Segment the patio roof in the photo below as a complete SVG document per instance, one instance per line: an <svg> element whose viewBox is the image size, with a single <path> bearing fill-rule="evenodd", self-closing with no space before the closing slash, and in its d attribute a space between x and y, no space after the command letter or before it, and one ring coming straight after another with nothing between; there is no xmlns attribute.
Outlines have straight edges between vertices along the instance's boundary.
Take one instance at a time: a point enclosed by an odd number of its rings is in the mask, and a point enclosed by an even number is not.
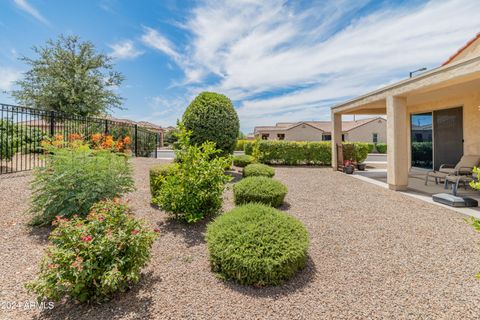
<svg viewBox="0 0 480 320"><path fill-rule="evenodd" d="M480 55L467 60L454 61L426 72L422 74L393 84L352 99L332 107L332 113L351 114L386 114L386 97L393 96L406 97L411 94L426 92L470 81L480 77Z"/></svg>

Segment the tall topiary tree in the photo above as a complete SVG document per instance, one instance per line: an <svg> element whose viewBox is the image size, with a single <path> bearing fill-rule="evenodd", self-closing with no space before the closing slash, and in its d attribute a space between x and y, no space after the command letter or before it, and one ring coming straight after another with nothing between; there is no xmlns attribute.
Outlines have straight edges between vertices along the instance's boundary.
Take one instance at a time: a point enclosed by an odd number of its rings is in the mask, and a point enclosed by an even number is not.
<svg viewBox="0 0 480 320"><path fill-rule="evenodd" d="M191 142L197 146L207 141L211 141L215 143L217 148L222 150L222 155L230 154L234 151L239 130L239 119L231 101L224 95L211 92L203 92L198 95L190 104L183 115L183 122L187 130L191 131Z"/></svg>
<svg viewBox="0 0 480 320"><path fill-rule="evenodd" d="M83 42L76 36L61 36L55 41L49 40L44 47L33 47L34 52L39 56L35 58L24 57L20 59L30 66L30 70L24 74L24 78L16 82L19 89L11 93L19 103L32 107L50 111L57 111L84 116L97 115L105 113L112 108L121 108L122 98L115 92L115 88L119 86L123 80L122 74L113 70L110 57L97 52L92 42Z"/></svg>

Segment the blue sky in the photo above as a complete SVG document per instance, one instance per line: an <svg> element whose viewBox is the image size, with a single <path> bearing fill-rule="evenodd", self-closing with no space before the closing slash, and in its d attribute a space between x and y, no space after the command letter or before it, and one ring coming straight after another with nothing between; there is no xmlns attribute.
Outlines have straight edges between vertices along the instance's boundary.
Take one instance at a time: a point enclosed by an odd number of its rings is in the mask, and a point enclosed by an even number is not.
<svg viewBox="0 0 480 320"><path fill-rule="evenodd" d="M231 98L240 116L242 131L250 133L255 125L268 125L280 121L329 120L331 105L407 77L409 71L422 67L432 68L438 66L480 30L480 1L462 0L407 1L351 0L320 1L242 0L216 1L153 1L87 0L83 1L63 0L2 0L0 7L0 102L15 103L8 93L27 68L17 58L22 55L32 57L31 46L44 44L47 39L56 37L60 34L74 34L94 43L98 49L114 58L116 67L127 79L118 91L125 99L126 110L114 112L114 116L154 122L164 126L173 125L196 94L206 90L223 93Z"/></svg>

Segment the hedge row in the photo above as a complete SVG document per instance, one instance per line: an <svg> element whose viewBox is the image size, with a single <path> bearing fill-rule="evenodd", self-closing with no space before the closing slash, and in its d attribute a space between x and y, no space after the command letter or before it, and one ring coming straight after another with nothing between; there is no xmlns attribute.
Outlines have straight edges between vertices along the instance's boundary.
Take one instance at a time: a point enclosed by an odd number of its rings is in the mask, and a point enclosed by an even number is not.
<svg viewBox="0 0 480 320"><path fill-rule="evenodd" d="M305 164L328 165L331 163L331 146L330 142L301 142L279 141L257 141L255 146L258 150L258 161L263 163L272 164L277 164L296 165Z"/></svg>

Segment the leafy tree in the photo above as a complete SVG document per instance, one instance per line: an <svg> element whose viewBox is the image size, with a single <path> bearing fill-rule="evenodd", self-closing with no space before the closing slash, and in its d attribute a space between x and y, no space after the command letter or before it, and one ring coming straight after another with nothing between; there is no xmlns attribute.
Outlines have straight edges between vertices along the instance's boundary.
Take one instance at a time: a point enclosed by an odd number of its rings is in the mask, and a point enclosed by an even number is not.
<svg viewBox="0 0 480 320"><path fill-rule="evenodd" d="M25 73L23 79L16 82L20 89L11 93L19 103L36 108L51 111L57 111L84 116L103 114L113 108L121 108L122 98L113 90L125 80L122 74L113 70L110 57L97 52L92 42L82 42L78 36L61 36L55 41L49 40L44 47L34 47L33 51L39 56L35 59L24 57L20 59L30 66L30 70Z"/></svg>
<svg viewBox="0 0 480 320"><path fill-rule="evenodd" d="M221 155L232 154L235 148L240 125L238 116L230 99L224 95L212 92L202 92L191 102L183 115L183 122L187 130L191 131L191 142L195 145L200 145L206 141L210 141L215 143L217 149L222 151Z"/></svg>

